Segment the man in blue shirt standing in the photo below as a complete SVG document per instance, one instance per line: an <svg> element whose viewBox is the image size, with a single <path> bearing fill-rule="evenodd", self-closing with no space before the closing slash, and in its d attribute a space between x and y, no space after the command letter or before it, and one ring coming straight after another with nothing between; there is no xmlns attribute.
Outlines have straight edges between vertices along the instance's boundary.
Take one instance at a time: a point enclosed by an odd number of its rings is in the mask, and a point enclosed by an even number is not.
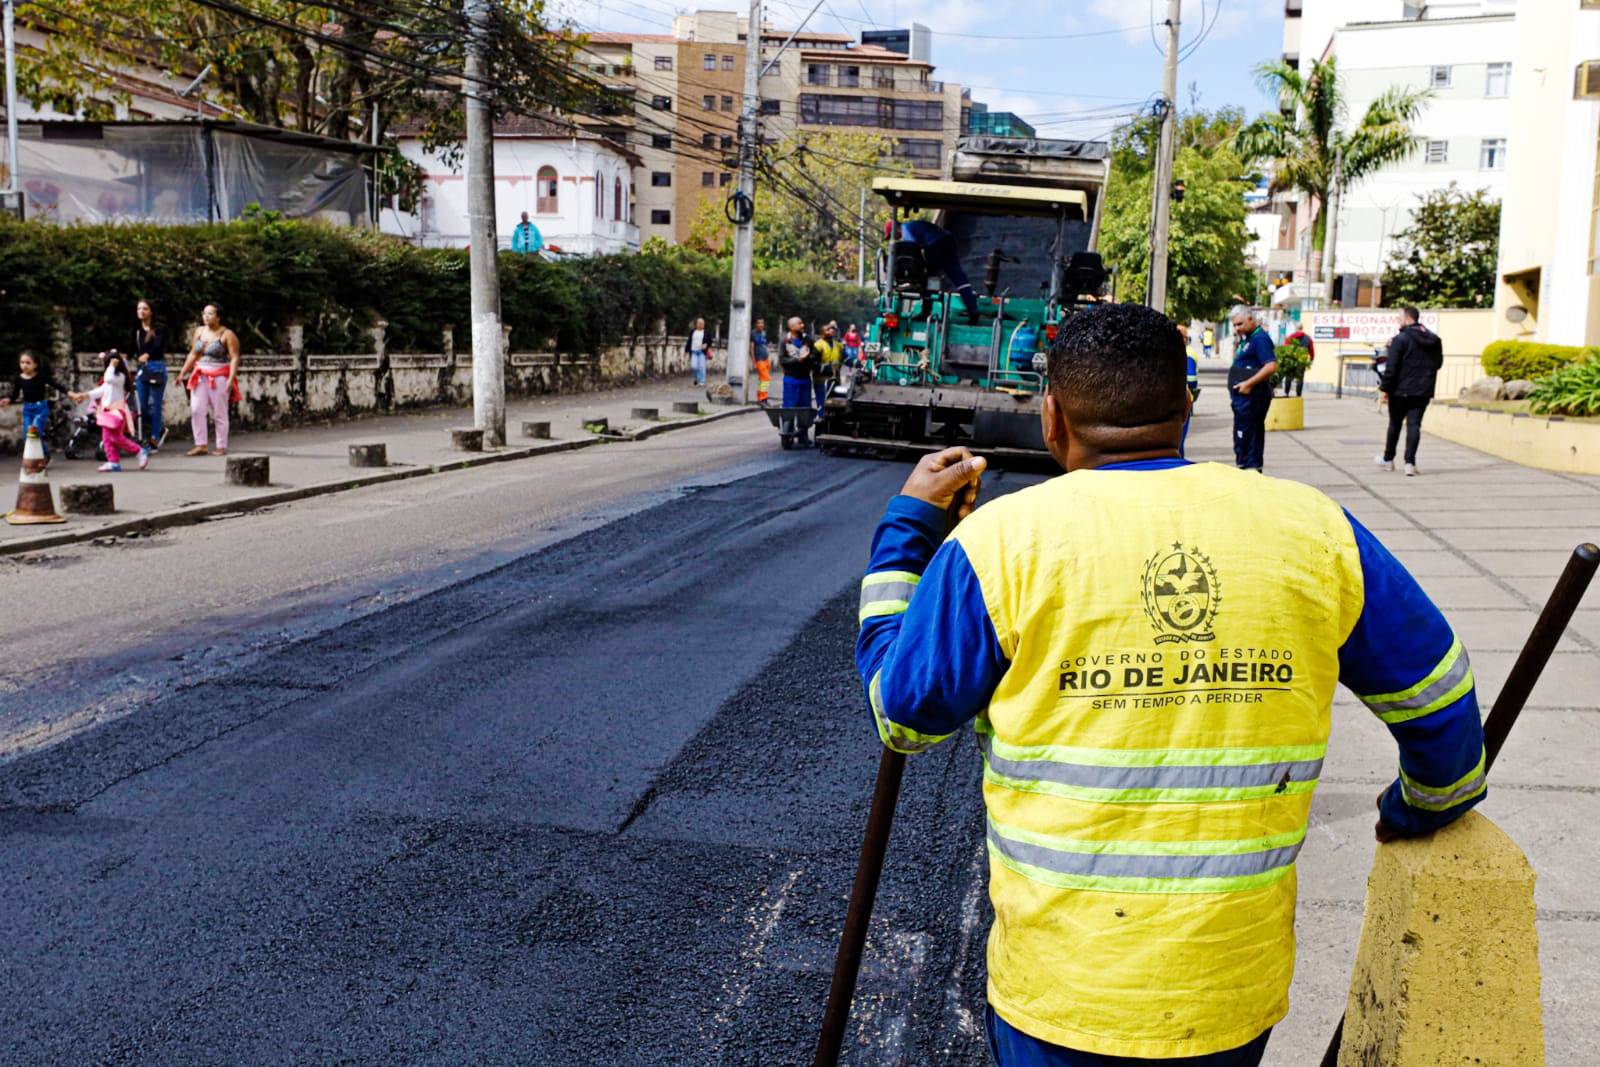
<svg viewBox="0 0 1600 1067"><path fill-rule="evenodd" d="M514 228L512 238L512 250L517 253L524 254L534 254L539 252L543 246L542 235L539 230L530 220L527 212L522 212L520 223Z"/></svg>
<svg viewBox="0 0 1600 1067"><path fill-rule="evenodd" d="M1234 420L1234 447L1237 467L1260 471L1263 465L1266 416L1272 400L1271 379L1276 370L1275 348L1253 308L1241 304L1232 309L1231 320L1236 336L1235 356L1229 374L1229 387Z"/></svg>

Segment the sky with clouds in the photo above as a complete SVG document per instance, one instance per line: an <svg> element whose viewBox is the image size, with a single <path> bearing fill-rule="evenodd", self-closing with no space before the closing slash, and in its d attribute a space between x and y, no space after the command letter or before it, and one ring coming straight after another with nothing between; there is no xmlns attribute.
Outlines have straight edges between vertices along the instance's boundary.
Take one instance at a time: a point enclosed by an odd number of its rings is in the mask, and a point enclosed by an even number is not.
<svg viewBox="0 0 1600 1067"><path fill-rule="evenodd" d="M996 110L1013 110L1034 124L1042 136L1102 137L1160 92L1164 39L1165 0L824 0L808 28L857 36L863 29L901 27L917 21L932 29L935 76L971 87L974 97ZM1235 104L1254 114L1267 105L1251 74L1256 64L1281 56L1283 0L1184 0L1181 39L1185 50L1179 71L1179 107L1188 108L1196 94L1201 108ZM551 9L583 29L668 33L673 13L703 8L749 10L739 0L682 5L666 0L552 0ZM767 24L790 29L809 11L814 0L767 0Z"/></svg>

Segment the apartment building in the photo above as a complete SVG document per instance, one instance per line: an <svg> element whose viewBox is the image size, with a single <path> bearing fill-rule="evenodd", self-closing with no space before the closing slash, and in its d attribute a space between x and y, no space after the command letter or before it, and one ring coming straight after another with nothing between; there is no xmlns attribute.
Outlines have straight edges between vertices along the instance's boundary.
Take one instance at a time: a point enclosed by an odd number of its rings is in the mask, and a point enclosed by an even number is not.
<svg viewBox="0 0 1600 1067"><path fill-rule="evenodd" d="M1379 295L1375 288L1394 243L1394 235L1409 225L1421 195L1455 184L1465 191L1486 190L1495 200L1503 197L1512 126L1510 94L1514 65L1513 25L1517 7L1515 0L1454 0L1438 3L1409 3L1402 0L1285 0L1284 59L1307 70L1312 59L1336 58L1350 125L1358 121L1372 101L1393 86L1428 90L1429 98L1415 126L1419 144L1410 158L1346 187L1339 212L1335 273L1359 279L1359 303L1375 302ZM1279 217L1279 237L1266 252L1265 266L1274 275L1290 274L1300 282L1321 277L1320 258L1310 251L1310 232L1320 205L1303 203L1289 195L1262 209ZM1314 282L1296 287L1296 295L1319 295Z"/></svg>
<svg viewBox="0 0 1600 1067"><path fill-rule="evenodd" d="M625 146L640 157L634 212L642 240L658 237L673 243L684 239L703 201L725 199L736 169L738 122L742 101L748 20L732 12L700 11L676 16L671 35L594 33L575 60L586 75L603 83L612 95L597 114L573 116L574 121ZM846 35L801 31L782 55L777 52L790 33L767 25L761 34L763 62L777 58L761 81L760 135L765 143L777 143L796 131L841 129L892 136L895 156L929 176L940 174L961 130L961 87L934 79L926 48L906 50L860 43Z"/></svg>

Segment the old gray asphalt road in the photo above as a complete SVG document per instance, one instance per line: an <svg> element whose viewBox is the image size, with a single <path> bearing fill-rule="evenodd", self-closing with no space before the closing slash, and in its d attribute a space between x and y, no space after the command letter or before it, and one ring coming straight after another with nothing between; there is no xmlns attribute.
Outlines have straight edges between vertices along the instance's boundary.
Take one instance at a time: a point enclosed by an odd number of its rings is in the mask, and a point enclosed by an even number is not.
<svg viewBox="0 0 1600 1067"><path fill-rule="evenodd" d="M111 626L75 606L102 584L103 559L73 553L0 574L7 586L48 588L47 635L18 636L0 734L13 756L0 766L0 1063L245 1063L794 1064L809 1058L878 753L851 667L855 585L878 510L904 477L904 466L776 453L769 428L725 426L641 444L361 493L164 535L115 556L136 627ZM915 761L909 771L858 1001L852 1062L979 1064L984 897L976 755L969 738ZM75 649L69 668L41 671L50 642ZM140 612L166 588L180 605Z"/></svg>

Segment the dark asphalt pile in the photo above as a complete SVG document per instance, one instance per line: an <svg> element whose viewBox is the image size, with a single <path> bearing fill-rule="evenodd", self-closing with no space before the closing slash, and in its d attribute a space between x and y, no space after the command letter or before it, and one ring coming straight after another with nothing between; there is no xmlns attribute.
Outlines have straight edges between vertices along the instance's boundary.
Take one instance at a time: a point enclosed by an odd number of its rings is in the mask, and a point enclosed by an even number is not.
<svg viewBox="0 0 1600 1067"><path fill-rule="evenodd" d="M760 478L697 491L269 656L203 688L169 687L133 714L0 768L0 1063L176 1063L806 1064L810 1059L876 766L878 745L852 665L856 586L872 525L905 468L808 456ZM862 1064L980 1064L985 894L977 749L969 736L911 761L866 959L847 1061Z"/></svg>

